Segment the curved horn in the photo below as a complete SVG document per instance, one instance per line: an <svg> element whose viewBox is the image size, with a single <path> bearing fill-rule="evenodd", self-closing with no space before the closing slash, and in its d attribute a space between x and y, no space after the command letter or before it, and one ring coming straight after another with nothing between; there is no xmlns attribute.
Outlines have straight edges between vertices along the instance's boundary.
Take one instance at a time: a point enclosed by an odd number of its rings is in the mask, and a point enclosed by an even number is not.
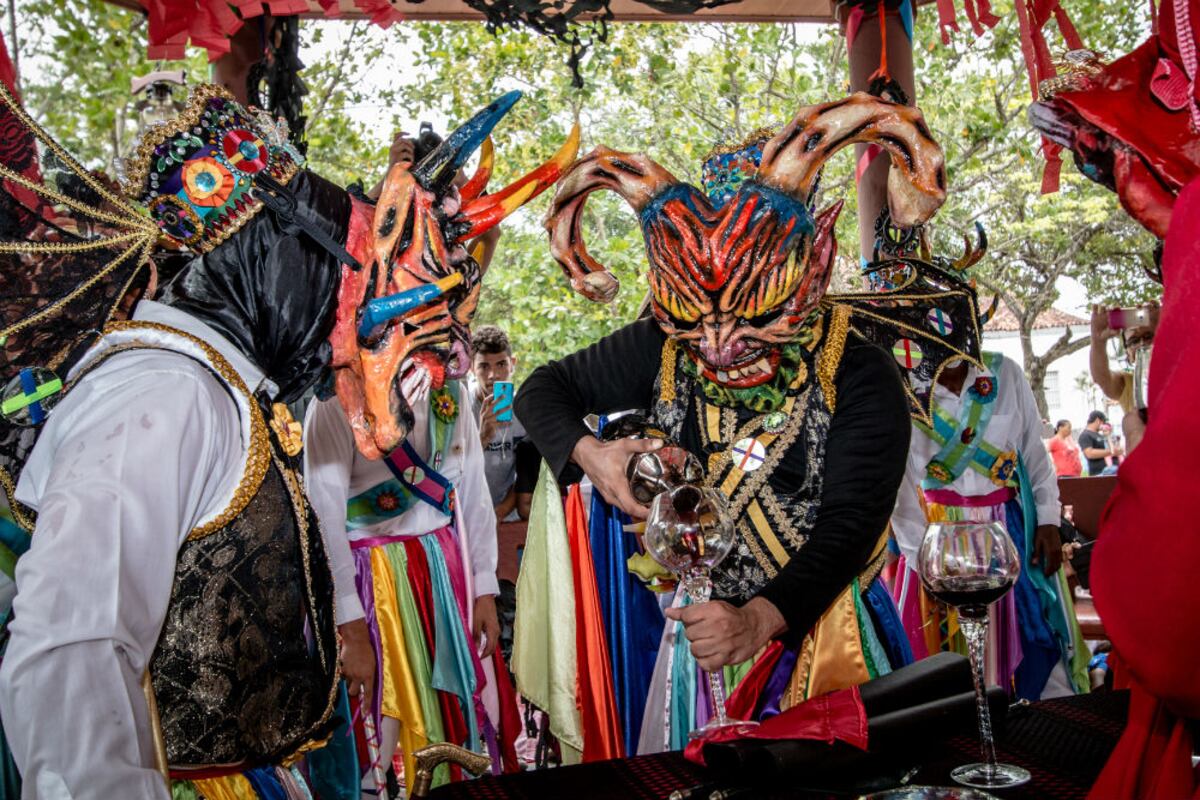
<svg viewBox="0 0 1200 800"><path fill-rule="evenodd" d="M977 236L977 245L972 245L970 238L967 234L963 234L964 244L964 255L953 263L954 268L960 271L964 271L978 263L986 253L988 242L986 232L982 224L976 220L975 225Z"/></svg>
<svg viewBox="0 0 1200 800"><path fill-rule="evenodd" d="M447 136L441 144L409 170L421 186L440 196L448 190L455 176L471 155L488 137L493 129L523 95L520 91L512 91L496 99Z"/></svg>
<svg viewBox="0 0 1200 800"><path fill-rule="evenodd" d="M860 91L843 100L806 107L777 135L765 145L757 178L762 183L806 200L821 167L834 152L852 143L874 143L888 151L893 168L888 174L888 192L892 218L896 225L911 227L928 219L945 200L945 171L942 151L933 139L919 109L885 101Z"/></svg>
<svg viewBox="0 0 1200 800"><path fill-rule="evenodd" d="M464 204L460 212L469 227L459 238L463 240L471 239L485 232L557 181L576 158L580 139L580 128L576 122L560 148L549 160L498 192L481 196Z"/></svg>
<svg viewBox="0 0 1200 800"><path fill-rule="evenodd" d="M494 145L490 135L482 144L479 164L475 173L471 178L459 191L463 202L467 202L478 197L486 187L494 168Z"/></svg>
<svg viewBox="0 0 1200 800"><path fill-rule="evenodd" d="M560 180L545 223L550 239L551 252L570 281L573 289L594 302L611 302L619 288L619 280L609 270L590 256L584 243L581 227L582 209L589 194L600 189L608 189L619 195L639 214L648 203L668 187L679 184L678 179L646 155L622 153L600 146L574 164Z"/></svg>

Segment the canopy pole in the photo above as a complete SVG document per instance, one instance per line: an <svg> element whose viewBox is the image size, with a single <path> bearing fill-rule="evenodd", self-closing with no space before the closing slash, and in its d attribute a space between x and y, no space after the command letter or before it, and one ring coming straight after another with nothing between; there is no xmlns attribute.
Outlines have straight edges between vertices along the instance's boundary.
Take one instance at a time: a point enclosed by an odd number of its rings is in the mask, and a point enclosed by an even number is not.
<svg viewBox="0 0 1200 800"><path fill-rule="evenodd" d="M912 47L900 13L893 11L886 15L886 58L883 57L881 27L877 22L878 18L874 9L868 8L859 24L847 26L855 10L842 3L838 9L839 22L852 37L848 45L851 92L867 91L874 75L882 64L907 95L910 104L916 104ZM875 239L875 224L880 212L886 206L886 188L890 163L887 156L872 159L859 178L857 187L860 252L866 260L870 261ZM861 166L867 154L869 145L855 145L856 162Z"/></svg>

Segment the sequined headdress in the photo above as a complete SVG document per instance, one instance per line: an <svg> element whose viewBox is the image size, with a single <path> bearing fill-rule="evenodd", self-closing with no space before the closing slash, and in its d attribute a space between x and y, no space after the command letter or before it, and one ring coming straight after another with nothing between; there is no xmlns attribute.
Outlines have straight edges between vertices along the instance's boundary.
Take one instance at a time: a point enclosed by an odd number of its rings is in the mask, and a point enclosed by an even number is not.
<svg viewBox="0 0 1200 800"><path fill-rule="evenodd" d="M253 188L270 190L289 181L303 164L303 158L287 139L287 130L265 112L243 108L224 88L204 84L194 89L186 109L176 118L147 130L126 164L125 195L146 206L163 234L201 254L220 244L254 216L264 206Z"/></svg>

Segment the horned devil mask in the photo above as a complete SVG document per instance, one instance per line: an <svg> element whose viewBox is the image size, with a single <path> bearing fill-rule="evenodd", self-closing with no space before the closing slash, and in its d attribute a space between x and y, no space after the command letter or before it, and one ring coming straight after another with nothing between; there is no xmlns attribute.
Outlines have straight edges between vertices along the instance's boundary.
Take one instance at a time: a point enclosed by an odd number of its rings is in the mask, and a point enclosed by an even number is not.
<svg viewBox="0 0 1200 800"><path fill-rule="evenodd" d="M344 266L335 328L331 336L335 390L348 415L360 453L378 459L399 445L413 425L413 412L401 391L401 385L416 369L429 372L432 388L440 389L447 378L463 377L469 366L469 327L478 305L483 270L465 246L556 181L575 157L580 135L576 127L554 158L500 191L484 194L493 167L493 151L488 135L521 96L517 91L500 97L449 136L418 164L398 163L391 168L373 213L364 203L355 207L362 224L352 224L348 248L365 267L357 270ZM454 179L473 152L483 146L479 166L473 177L459 188Z"/></svg>
<svg viewBox="0 0 1200 800"><path fill-rule="evenodd" d="M601 146L572 166L561 179L547 222L552 252L576 290L594 301L609 302L619 289L618 279L588 254L582 238L581 215L588 194L598 189L611 189L627 201L638 214L648 257L652 313L664 332L682 344L705 379L733 389L748 389L772 380L779 368L781 347L795 340L827 290L835 252L833 229L841 202L814 217L810 206L819 170L832 153L852 143L877 143L889 153L892 166L887 185L892 217L899 225L912 226L928 219L945 199L944 159L918 110L859 93L844 100L802 108L792 122L764 144L758 169L722 202L683 182L645 155L624 154Z"/></svg>

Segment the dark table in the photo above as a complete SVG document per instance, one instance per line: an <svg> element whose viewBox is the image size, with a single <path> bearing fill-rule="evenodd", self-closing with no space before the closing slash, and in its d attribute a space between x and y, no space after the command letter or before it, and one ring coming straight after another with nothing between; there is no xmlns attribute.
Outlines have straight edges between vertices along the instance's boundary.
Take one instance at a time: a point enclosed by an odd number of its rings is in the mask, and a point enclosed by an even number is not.
<svg viewBox="0 0 1200 800"><path fill-rule="evenodd" d="M1032 773L1032 782L1022 787L992 792L1003 798L1025 798L1041 800L1084 798L1117 742L1125 723L1128 705L1128 692L1101 691L1096 693L1013 707L1009 712L1006 727L997 740L997 759L1025 767ZM682 754L674 752L474 780L440 787L430 794L431 800L594 800L616 798L623 800L664 800L672 791L713 780L712 773L683 759ZM952 785L949 774L955 766L979 759L978 737L963 734L941 742L930 742L929 753L911 784ZM788 787L779 787L753 794L763 800L782 799L822 800L833 795Z"/></svg>

